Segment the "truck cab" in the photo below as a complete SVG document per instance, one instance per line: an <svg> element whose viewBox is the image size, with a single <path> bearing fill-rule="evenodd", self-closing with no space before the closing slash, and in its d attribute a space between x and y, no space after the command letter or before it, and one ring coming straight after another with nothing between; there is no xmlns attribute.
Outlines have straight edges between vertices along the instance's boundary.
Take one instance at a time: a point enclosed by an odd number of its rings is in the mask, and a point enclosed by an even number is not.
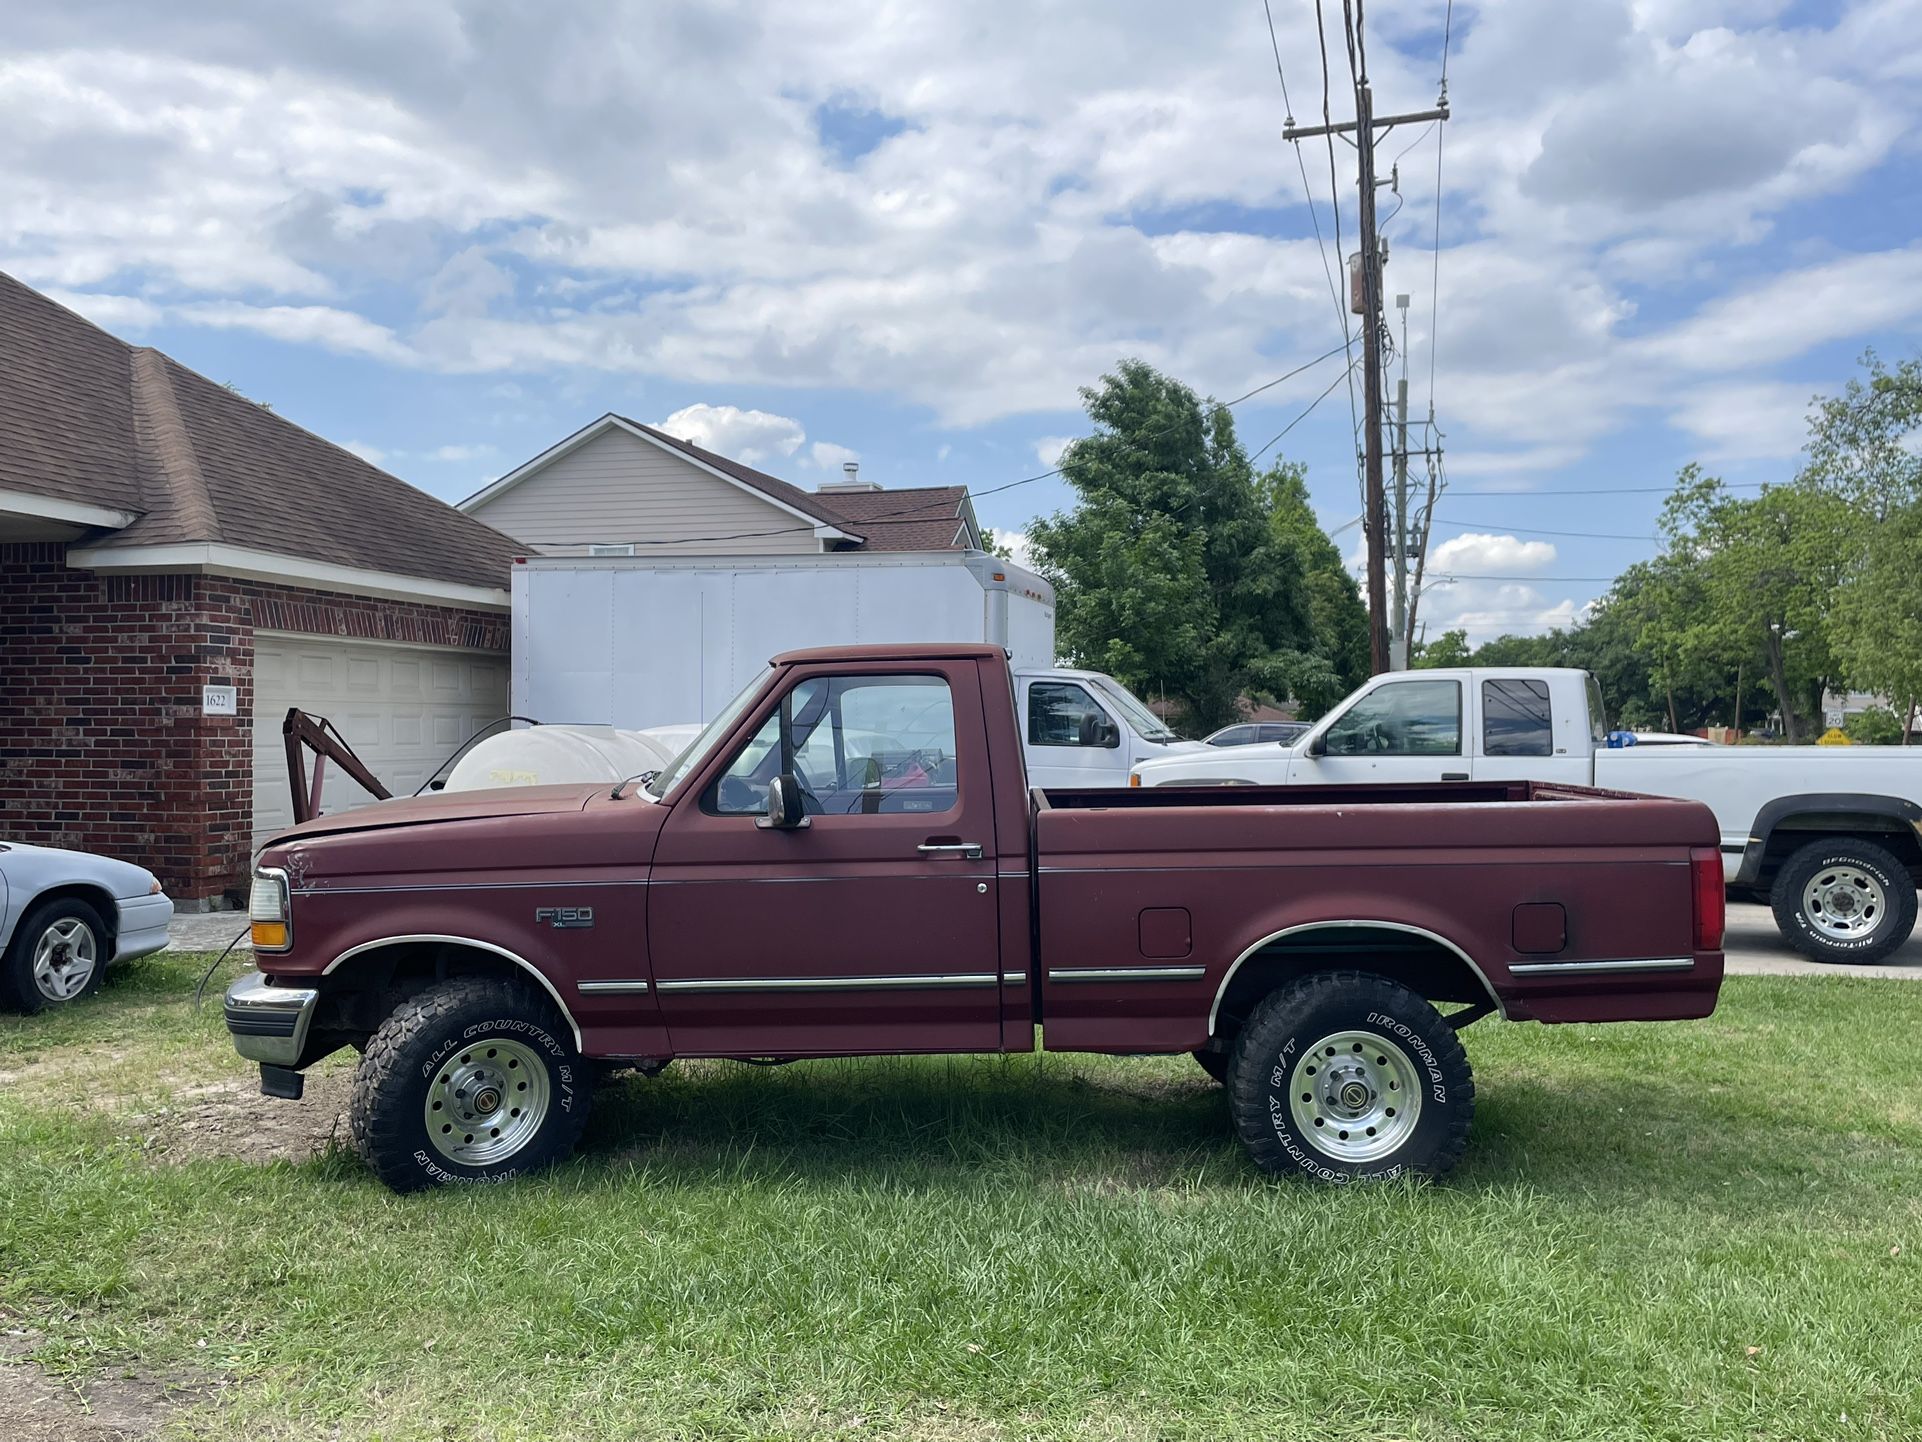
<svg viewBox="0 0 1922 1442"><path fill-rule="evenodd" d="M1042 787L1126 787L1134 767L1144 762L1202 748L1201 743L1183 739L1115 678L1093 671L1057 668L1016 671L1015 682L1030 785Z"/></svg>

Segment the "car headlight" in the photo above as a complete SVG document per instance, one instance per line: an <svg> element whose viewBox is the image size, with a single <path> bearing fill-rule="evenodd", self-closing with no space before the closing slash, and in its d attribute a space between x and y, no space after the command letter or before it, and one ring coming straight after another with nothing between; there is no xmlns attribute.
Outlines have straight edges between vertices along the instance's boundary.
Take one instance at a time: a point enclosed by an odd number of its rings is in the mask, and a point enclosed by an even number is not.
<svg viewBox="0 0 1922 1442"><path fill-rule="evenodd" d="M253 873L249 899L250 939L255 951L286 951L291 945L290 893L286 871L277 868L259 867Z"/></svg>

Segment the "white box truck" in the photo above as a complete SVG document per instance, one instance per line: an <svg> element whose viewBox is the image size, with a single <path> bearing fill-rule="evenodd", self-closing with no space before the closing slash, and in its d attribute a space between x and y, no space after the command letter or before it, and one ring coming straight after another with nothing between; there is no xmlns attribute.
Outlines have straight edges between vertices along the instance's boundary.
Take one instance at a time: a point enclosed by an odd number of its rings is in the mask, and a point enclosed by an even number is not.
<svg viewBox="0 0 1922 1442"><path fill-rule="evenodd" d="M1009 651L1015 673L1031 785L1054 787L1126 785L1133 765L1197 744L1182 741L1120 683L1103 674L1054 668L1054 595L1045 579L984 551L760 557L529 557L514 564L512 579L512 709L544 723L646 729L706 722L779 652L813 646L951 641L996 644Z"/></svg>

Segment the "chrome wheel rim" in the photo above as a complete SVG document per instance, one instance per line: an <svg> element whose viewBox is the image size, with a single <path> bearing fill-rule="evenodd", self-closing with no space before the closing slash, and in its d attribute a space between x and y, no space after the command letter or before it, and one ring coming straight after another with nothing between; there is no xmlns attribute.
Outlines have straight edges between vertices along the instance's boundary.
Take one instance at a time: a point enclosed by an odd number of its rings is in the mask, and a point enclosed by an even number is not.
<svg viewBox="0 0 1922 1442"><path fill-rule="evenodd" d="M509 1159L525 1148L539 1131L547 1114L551 1097L547 1067L536 1052L519 1042L491 1037L446 1056L430 1083L424 1109L427 1134L435 1149L446 1159L466 1166L487 1166Z"/></svg>
<svg viewBox="0 0 1922 1442"><path fill-rule="evenodd" d="M80 919L69 917L55 921L44 930L36 944L33 956L33 978L37 989L48 1002L67 1002L78 996L90 982L98 966L98 943L92 928Z"/></svg>
<svg viewBox="0 0 1922 1442"><path fill-rule="evenodd" d="M1819 870L1805 886L1802 900L1804 917L1819 934L1834 940L1858 939L1874 931L1888 911L1887 898L1880 881L1861 868L1848 863Z"/></svg>
<svg viewBox="0 0 1922 1442"><path fill-rule="evenodd" d="M1290 1074L1288 1101L1296 1130L1327 1155L1348 1162L1368 1162L1388 1155L1405 1143L1420 1118L1423 1080L1411 1058L1400 1046L1375 1032L1348 1030L1326 1035L1303 1053Z"/></svg>

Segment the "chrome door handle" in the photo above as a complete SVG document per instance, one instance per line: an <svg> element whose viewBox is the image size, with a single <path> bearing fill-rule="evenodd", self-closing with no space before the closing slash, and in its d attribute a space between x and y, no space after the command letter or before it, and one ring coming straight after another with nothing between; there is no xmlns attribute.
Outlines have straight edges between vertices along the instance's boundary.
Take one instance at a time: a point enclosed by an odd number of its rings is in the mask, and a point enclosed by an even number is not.
<svg viewBox="0 0 1922 1442"><path fill-rule="evenodd" d="M981 843L965 842L943 843L925 842L916 847L918 854L927 857L957 857L970 860L980 860L983 855L983 847Z"/></svg>

